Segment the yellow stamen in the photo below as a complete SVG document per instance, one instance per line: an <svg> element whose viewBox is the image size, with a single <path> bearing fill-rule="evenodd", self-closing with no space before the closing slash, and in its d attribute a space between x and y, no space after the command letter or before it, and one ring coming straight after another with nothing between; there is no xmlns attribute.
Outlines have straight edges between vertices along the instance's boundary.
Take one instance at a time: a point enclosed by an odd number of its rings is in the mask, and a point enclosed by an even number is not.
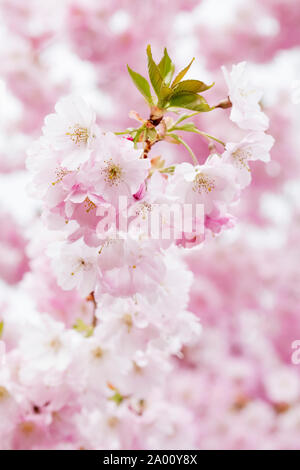
<svg viewBox="0 0 300 470"><path fill-rule="evenodd" d="M70 126L70 132L65 133L67 134L76 145L79 145L83 143L86 144L88 140L89 136L88 129L83 127L78 126L80 125L75 125L72 129Z"/></svg>
<svg viewBox="0 0 300 470"><path fill-rule="evenodd" d="M193 191L200 193L200 194L204 192L208 194L209 193L214 189L215 189L215 183L214 179L209 177L202 173L198 173L195 178L193 187Z"/></svg>

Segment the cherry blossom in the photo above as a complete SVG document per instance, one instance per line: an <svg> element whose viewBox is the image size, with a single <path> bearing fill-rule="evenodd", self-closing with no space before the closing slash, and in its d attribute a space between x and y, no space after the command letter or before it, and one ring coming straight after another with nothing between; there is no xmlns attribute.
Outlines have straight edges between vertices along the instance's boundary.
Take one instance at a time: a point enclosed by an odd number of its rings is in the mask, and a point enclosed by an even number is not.
<svg viewBox="0 0 300 470"><path fill-rule="evenodd" d="M176 167L173 180L170 191L180 197L180 201L193 204L204 204L204 209L206 214L210 214L218 203L230 204L235 199L238 192L237 188L234 183L234 170L231 166L222 162L218 155L214 155L203 165L194 166L188 163L182 163Z"/></svg>
<svg viewBox="0 0 300 470"><path fill-rule="evenodd" d="M43 134L48 141L53 144L54 148L68 154L63 158L62 163L68 169L75 169L88 159L91 152L95 145L95 141L97 136L97 128L95 124L96 117L94 111L80 98L73 95L62 100L55 105L56 114L51 114L47 116L43 130Z"/></svg>
<svg viewBox="0 0 300 470"><path fill-rule="evenodd" d="M97 251L93 248L88 247L80 240L77 241L71 244L64 243L56 245L56 244L49 247L49 254L52 259L52 263L54 271L57 275L59 285L65 289L70 290L77 287L82 296L86 296L95 288L97 274L96 263ZM63 259L62 263L59 261Z"/></svg>
<svg viewBox="0 0 300 470"><path fill-rule="evenodd" d="M133 144L129 141L118 137L111 133L106 133L101 138L99 148L94 157L91 167L91 178L96 190L104 199L113 203L117 203L119 196L125 196L130 197L137 192L147 175L150 167L149 161L142 158L142 151L133 148Z"/></svg>
<svg viewBox="0 0 300 470"><path fill-rule="evenodd" d="M299 449L300 409L299 368L291 360L294 341L299 340L299 160L298 156L299 108L293 99L292 83L299 80L299 17L297 0L201 1L124 0L120 1L72 0L65 2L3 0L0 7L1 105L0 120L0 255L0 449L93 449ZM146 57L162 86L149 76L149 91L142 78L147 76L144 50L150 42L153 51ZM172 81L190 62L190 68L179 84ZM176 94L187 86L189 98ZM181 224L174 207L189 224ZM155 231L148 230L153 218ZM128 76L126 63L134 73Z"/></svg>
<svg viewBox="0 0 300 470"><path fill-rule="evenodd" d="M251 175L248 161L260 160L264 162L270 161L270 150L274 143L273 137L261 132L254 132L249 134L238 144L232 143L227 143L225 152L223 154L224 162L230 163L237 168L238 177L238 181L242 188L250 184L251 180Z"/></svg>
<svg viewBox="0 0 300 470"><path fill-rule="evenodd" d="M246 62L241 62L238 64L232 66L231 72L227 71L226 67L222 68L223 72L228 88L228 93L232 106L230 115L230 119L237 124L240 128L250 130L263 131L267 129L269 124L268 118L261 109L260 101L264 92L255 85L252 81L248 71Z"/></svg>

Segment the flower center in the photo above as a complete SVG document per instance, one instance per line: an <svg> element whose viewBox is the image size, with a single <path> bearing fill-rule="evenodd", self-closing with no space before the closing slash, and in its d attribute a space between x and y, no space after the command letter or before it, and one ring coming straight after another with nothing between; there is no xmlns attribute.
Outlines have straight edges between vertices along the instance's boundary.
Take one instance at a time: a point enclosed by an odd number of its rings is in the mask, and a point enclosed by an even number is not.
<svg viewBox="0 0 300 470"><path fill-rule="evenodd" d="M251 158L252 156L252 154L251 149L238 149L232 153L232 156L235 162L238 166L243 167L248 169L247 160Z"/></svg>
<svg viewBox="0 0 300 470"><path fill-rule="evenodd" d="M124 315L122 319L123 323L127 326L128 330L129 333L131 329L133 325L132 315L128 314L128 313Z"/></svg>
<svg viewBox="0 0 300 470"><path fill-rule="evenodd" d="M75 265L75 269L71 272L71 276L75 276L74 275L82 270L84 271L88 271L91 267L91 263L81 258L80 257L77 261L77 262Z"/></svg>
<svg viewBox="0 0 300 470"><path fill-rule="evenodd" d="M54 186L63 180L63 179L67 174L72 173L68 170L63 168L57 168L55 172L56 176L57 179L53 182L52 183L53 187Z"/></svg>
<svg viewBox="0 0 300 470"><path fill-rule="evenodd" d="M215 183L214 179L207 176L202 173L200 173L196 175L193 185L193 189L194 191L199 193L200 194L204 193L209 194L214 188L215 190Z"/></svg>
<svg viewBox="0 0 300 470"><path fill-rule="evenodd" d="M96 205L87 197L84 202L85 207L86 211L86 213L88 213L96 208Z"/></svg>
<svg viewBox="0 0 300 470"><path fill-rule="evenodd" d="M88 140L89 136L88 129L83 127L80 127L77 123L73 128L69 127L70 131L65 134L68 135L73 142L77 145L79 145L82 143L86 144Z"/></svg>
<svg viewBox="0 0 300 470"><path fill-rule="evenodd" d="M119 421L118 417L112 416L107 420L107 424L112 428L116 427Z"/></svg>
<svg viewBox="0 0 300 470"><path fill-rule="evenodd" d="M256 90L252 89L238 88L239 93L242 98L246 98L250 96L251 94L255 93Z"/></svg>
<svg viewBox="0 0 300 470"><path fill-rule="evenodd" d="M35 423L31 421L26 421L22 423L21 422L19 426L22 433L26 434L24 435L28 435L30 434L34 431L35 427Z"/></svg>
<svg viewBox="0 0 300 470"><path fill-rule="evenodd" d="M93 356L97 359L101 358L103 356L103 352L102 348L98 347L96 347L92 352Z"/></svg>
<svg viewBox="0 0 300 470"><path fill-rule="evenodd" d="M59 338L53 338L50 342L49 344L51 348L52 349L56 352L58 352L62 345L61 344L61 340L60 342Z"/></svg>
<svg viewBox="0 0 300 470"><path fill-rule="evenodd" d="M122 175L122 169L121 167L110 160L111 161L106 162L107 164L106 168L103 170L104 176L105 181L110 185L113 186L117 186L120 182Z"/></svg>
<svg viewBox="0 0 300 470"><path fill-rule="evenodd" d="M9 393L5 387L1 386L0 387L0 401L3 400L9 396Z"/></svg>
<svg viewBox="0 0 300 470"><path fill-rule="evenodd" d="M137 216L141 216L144 221L147 217L147 214L152 211L152 206L148 202L144 201L141 203L140 203L135 212Z"/></svg>

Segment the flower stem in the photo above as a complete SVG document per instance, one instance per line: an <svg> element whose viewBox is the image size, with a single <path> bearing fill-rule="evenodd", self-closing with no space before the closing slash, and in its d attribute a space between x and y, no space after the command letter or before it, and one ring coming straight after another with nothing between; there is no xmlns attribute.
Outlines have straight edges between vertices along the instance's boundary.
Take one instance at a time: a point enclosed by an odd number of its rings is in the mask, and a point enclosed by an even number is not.
<svg viewBox="0 0 300 470"><path fill-rule="evenodd" d="M197 111L198 112L195 112L191 114L184 114L180 117L179 118L177 121L175 121L171 129L169 130L172 130L172 128L178 126L176 125L183 121L190 118L195 116L201 113Z"/></svg>
<svg viewBox="0 0 300 470"><path fill-rule="evenodd" d="M97 319L96 315L97 303L95 299L94 292L93 290L86 298L87 301L91 301L92 302L94 307L93 314L92 324L93 328L95 328L97 324Z"/></svg>
<svg viewBox="0 0 300 470"><path fill-rule="evenodd" d="M176 134L170 134L171 138L172 137L180 143L187 149L191 156L193 161L194 165L198 165L199 163L197 158L190 146L180 137Z"/></svg>
<svg viewBox="0 0 300 470"><path fill-rule="evenodd" d="M229 97L227 99L223 100L214 107L217 108L226 109L232 107L232 103Z"/></svg>
<svg viewBox="0 0 300 470"><path fill-rule="evenodd" d="M219 143L225 147L226 144L221 140L211 135L199 130L195 130L194 132L207 138L208 139L214 140L215 141Z"/></svg>
<svg viewBox="0 0 300 470"><path fill-rule="evenodd" d="M114 132L115 135L122 135L131 134L131 133L133 129L127 129L124 131L118 132Z"/></svg>

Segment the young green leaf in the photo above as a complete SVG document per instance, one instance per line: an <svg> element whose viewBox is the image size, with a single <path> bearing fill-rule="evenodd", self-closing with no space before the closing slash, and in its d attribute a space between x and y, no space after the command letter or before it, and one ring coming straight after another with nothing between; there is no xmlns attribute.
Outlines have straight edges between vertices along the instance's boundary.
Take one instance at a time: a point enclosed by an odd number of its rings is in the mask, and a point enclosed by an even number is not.
<svg viewBox="0 0 300 470"><path fill-rule="evenodd" d="M4 325L4 321L2 321L4 320L0 321L0 338L1 338L3 331Z"/></svg>
<svg viewBox="0 0 300 470"><path fill-rule="evenodd" d="M167 104L173 93L172 89L165 85L162 85L160 92L160 99L158 105L160 108L164 108L166 104Z"/></svg>
<svg viewBox="0 0 300 470"><path fill-rule="evenodd" d="M152 142L156 141L157 137L157 133L155 129L156 128L147 128L146 131L146 139L150 141L151 142Z"/></svg>
<svg viewBox="0 0 300 470"><path fill-rule="evenodd" d="M189 63L187 67L186 67L180 72L179 73L175 78L172 84L172 88L174 88L186 74L190 68L192 64L195 59L196 58L193 58L190 63Z"/></svg>
<svg viewBox="0 0 300 470"><path fill-rule="evenodd" d="M83 320L79 318L79 320L78 318L73 326L73 329L80 333L83 333L85 337L89 337L93 335L94 329L91 325L89 325L85 324Z"/></svg>
<svg viewBox="0 0 300 470"><path fill-rule="evenodd" d="M164 50L164 55L159 64L158 65L159 70L162 77L167 86L170 84L175 70L175 67L171 60L169 56L166 47Z"/></svg>
<svg viewBox="0 0 300 470"><path fill-rule="evenodd" d="M203 97L199 95L192 93L181 93L172 96L169 102L169 107L173 107L189 109L194 111L203 112L207 112L212 110L214 108L211 108Z"/></svg>
<svg viewBox="0 0 300 470"><path fill-rule="evenodd" d="M148 82L143 76L138 73L134 71L127 65L127 68L133 82L140 92L144 97L149 104L152 106L153 102L151 94L150 86Z"/></svg>
<svg viewBox="0 0 300 470"><path fill-rule="evenodd" d="M189 93L199 93L207 90L211 88L214 84L214 83L210 85L206 85L204 82L197 80L184 80L179 83L173 88L174 92L174 94L186 92Z"/></svg>
<svg viewBox="0 0 300 470"><path fill-rule="evenodd" d="M159 99L160 95L160 94L163 83L163 79L160 72L159 68L154 61L152 57L151 48L150 44L147 46L148 66L148 71L150 80L152 84L154 90Z"/></svg>
<svg viewBox="0 0 300 470"><path fill-rule="evenodd" d="M119 405L123 402L124 398L117 390L114 395L108 398L110 400L115 402L117 404L115 405Z"/></svg>
<svg viewBox="0 0 300 470"><path fill-rule="evenodd" d="M131 135L133 136L133 140L134 144L137 144L139 141L141 134L145 131L145 127L143 126L141 126L138 130L137 128L135 135Z"/></svg>

